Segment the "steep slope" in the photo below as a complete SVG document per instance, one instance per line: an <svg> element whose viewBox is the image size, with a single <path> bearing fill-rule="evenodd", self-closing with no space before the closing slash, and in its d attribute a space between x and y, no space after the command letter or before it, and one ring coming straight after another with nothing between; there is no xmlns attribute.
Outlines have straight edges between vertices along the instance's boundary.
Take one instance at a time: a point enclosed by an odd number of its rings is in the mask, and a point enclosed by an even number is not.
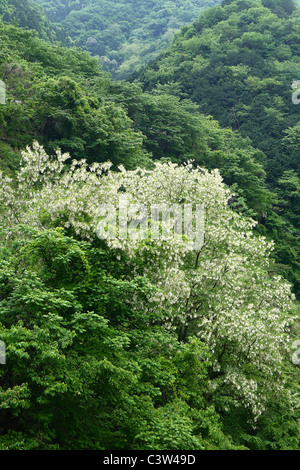
<svg viewBox="0 0 300 470"><path fill-rule="evenodd" d="M50 20L61 25L67 34L74 40L75 44L84 48L94 55L102 56L103 66L118 78L124 78L134 71L140 64L145 63L169 45L174 35L180 27L193 21L203 9L219 2L219 0L142 0L138 1L134 0L75 0L53 0L49 1L41 0L35 0L41 5Z"/></svg>
<svg viewBox="0 0 300 470"><path fill-rule="evenodd" d="M0 106L0 152L2 168L11 171L15 170L19 157L19 151L36 139L45 144L49 152L59 147L66 151L70 151L75 159L86 158L90 161L104 161L109 159L116 163L123 163L134 166L144 154L142 147L142 137L132 129L132 123L121 107L104 98L101 89L106 86L107 76L102 71L96 59L92 59L88 54L74 48L67 49L39 39L35 32L0 23L1 44L0 65L0 78L6 83L6 104Z"/></svg>
<svg viewBox="0 0 300 470"><path fill-rule="evenodd" d="M6 23L13 23L21 27L22 27L37 31L40 37L46 39L55 38L56 35L55 30L58 32L57 28L54 28L46 17L41 7L31 0L0 0L0 18Z"/></svg>
<svg viewBox="0 0 300 470"><path fill-rule="evenodd" d="M273 194L265 187L265 154L253 147L250 141L228 129L222 129L215 120L199 114L199 107L188 100L167 94L175 87L164 86L155 93L143 93L138 85L114 82L101 70L98 60L75 48L67 49L40 39L33 32L0 23L1 40L0 78L6 82L7 94L6 106L0 105L0 146L1 168L9 173L15 172L20 156L20 151L37 139L50 153L59 148L70 153L74 159L87 159L88 163L110 161L115 165L123 164L127 168L134 168L138 165L151 167L153 160L169 160L181 163L191 160L210 169L218 167L225 181L236 194L230 203L238 210L254 217L260 222L259 230L278 240L277 261L282 265L280 269L297 286L296 274L298 269L295 236L284 229L284 237L288 232L287 244L282 244L283 221L272 208L275 202Z"/></svg>
<svg viewBox="0 0 300 470"><path fill-rule="evenodd" d="M0 107L0 338L6 344L7 364L0 367L0 450L75 449L164 450L299 449L299 399L298 366L291 361L290 342L299 338L296 322L297 308L289 285L278 276L280 269L270 256L271 243L258 236L259 231L270 236L274 225L277 230L277 259L280 250L291 250L291 259L285 256L283 270L295 282L297 275L292 238L283 219L274 211L274 196L265 185L266 156L237 131L222 127L211 117L199 113L199 105L187 99L175 82L158 85L155 90L143 92L139 84L113 81L101 69L98 59L76 48L68 49L39 38L26 20L24 29L0 21L0 79L6 83L6 100ZM96 237L94 230L99 221L99 204L117 201L124 191L139 206L159 202L205 204L205 245L198 251L190 250L185 240L129 240L119 246ZM285 175L283 185L298 184L295 175ZM81 162L71 161L59 152L53 153L59 147ZM233 197L218 172L198 167L218 168L226 183L235 192ZM249 214L260 222L255 233ZM28 144L34 147L23 152L20 166L20 152ZM120 162L127 168L115 171ZM112 161L113 169L101 162ZM192 159L188 165L175 165ZM145 169L131 171L139 165Z"/></svg>
<svg viewBox="0 0 300 470"><path fill-rule="evenodd" d="M197 106L187 100L180 101L177 97L170 98L164 91L155 94L143 93L139 86L111 81L100 67L96 58L92 58L86 53L74 48L69 49L41 40L32 32L0 23L1 38L0 77L6 82L7 96L6 104L0 107L1 124L0 131L2 168L14 170L18 157L18 150L38 139L50 152L59 147L64 151L68 151L77 159L86 158L89 162L110 160L116 165L123 163L127 168L135 167L139 164L148 165L155 160L167 159L181 163L191 159L200 165L212 166L211 162L222 168L227 184L233 185L237 196L235 204L258 215L265 211L271 197L264 185L264 155L253 148L247 140L241 139L231 131L221 129L216 121L199 115Z"/></svg>
<svg viewBox="0 0 300 470"><path fill-rule="evenodd" d="M249 136L254 144L269 156L269 177L278 178L285 167L291 167L292 161L283 163L281 142L287 129L292 128L299 122L299 108L291 101L292 83L300 78L300 58L299 47L300 9L296 9L291 1L239 0L231 2L226 2L203 13L193 25L182 29L169 49L139 76L145 84L145 89L153 89L157 84L176 83L179 89L199 105L202 112L213 115L223 126L229 126L240 131L243 136ZM300 164L293 163L295 169L300 170Z"/></svg>

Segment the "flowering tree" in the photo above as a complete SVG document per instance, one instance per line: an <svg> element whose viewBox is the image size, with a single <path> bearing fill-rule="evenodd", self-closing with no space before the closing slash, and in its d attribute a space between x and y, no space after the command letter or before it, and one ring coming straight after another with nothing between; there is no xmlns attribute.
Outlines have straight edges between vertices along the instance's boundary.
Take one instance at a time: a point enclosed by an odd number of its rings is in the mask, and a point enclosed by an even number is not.
<svg viewBox="0 0 300 470"><path fill-rule="evenodd" d="M85 161L67 163L69 156L58 151L55 157L49 157L37 142L33 148L25 150L16 183L1 174L0 199L1 224L8 228L25 224L42 230L59 226L64 228L69 236L90 240L96 239L100 217L98 208L107 203L118 206L121 195L128 203L141 204L148 208L156 204L202 204L205 211L205 233L203 246L195 250L189 240L184 237L157 238L121 237L107 238L105 242L109 248L117 253L125 276L133 280L136 276L145 277L154 288L149 290L147 298L141 299L134 295L123 302L132 303L132 309L143 310L145 323L150 324L156 310L164 311L162 327L176 333L179 343L183 344L192 336L196 336L208 346L211 356L207 397L225 410L243 407L255 421L264 410L270 395L274 393L289 400L282 375L284 352L288 343L288 332L293 320L291 313L294 299L288 283L272 273L270 254L274 244L252 233L255 222L232 211L228 204L231 195L217 170L211 172L188 163L184 165L156 163L153 170L137 169L131 172L120 166L119 172L112 172L110 163L87 165Z"/></svg>

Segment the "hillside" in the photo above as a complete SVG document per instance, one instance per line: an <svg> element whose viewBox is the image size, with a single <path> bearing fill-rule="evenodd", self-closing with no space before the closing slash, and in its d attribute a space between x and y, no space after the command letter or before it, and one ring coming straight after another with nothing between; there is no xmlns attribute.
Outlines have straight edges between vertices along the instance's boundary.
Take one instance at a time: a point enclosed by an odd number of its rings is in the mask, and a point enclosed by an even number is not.
<svg viewBox="0 0 300 470"><path fill-rule="evenodd" d="M224 180L236 194L232 204L236 209L253 216L259 223L257 230L277 242L274 256L278 270L292 282L296 293L300 295L300 273L298 236L299 216L298 204L300 183L297 174L284 172L279 168L284 164L287 171L296 171L288 162L297 150L296 127L281 141L280 135L288 126L297 124L298 107L292 104L290 82L297 73L299 61L296 53L288 62L284 57L278 78L271 78L271 68L281 63L261 57L262 66L258 69L253 62L253 75L248 75L251 65L227 65L231 51L223 36L217 40L220 23L228 31L235 32L235 51L238 46L240 15L251 14L251 10L234 4L213 8L203 13L192 27L186 27L175 39L170 49L139 76L144 82L144 94L138 85L114 82L102 71L97 56L93 59L76 48L65 49L37 38L34 32L27 31L8 25L2 25L2 48L1 71L7 86L8 105L2 109L1 154L2 167L13 172L20 157L19 151L37 139L51 152L58 147L71 153L74 158L86 158L88 162L110 160L116 165L123 163L128 169L139 165L148 166L156 159L169 159L176 162L191 160L210 169L219 168ZM272 29L275 42L282 23L292 21L292 27L296 28L297 10L293 13L279 9L276 14L264 7L253 7L260 22L272 25L269 15L277 27ZM194 43L195 25L212 24L208 31L215 45L211 55L205 45L205 62ZM259 48L249 48L240 47L240 58L234 60L254 60L261 52ZM24 4L15 4L14 17L22 17ZM203 36L201 26L197 44L207 40L207 32ZM263 70L268 75L265 81L257 77ZM202 113L214 116L218 121L199 114L199 108ZM255 23L251 21L246 29L256 29ZM222 22L218 19L223 10L227 12ZM232 126L232 130L221 128L219 122L224 126ZM272 50L282 47L274 43ZM289 187L294 191L290 200ZM231 28L232 21L236 26Z"/></svg>
<svg viewBox="0 0 300 470"><path fill-rule="evenodd" d="M151 166L155 160L170 160L181 163L191 159L210 168L220 167L227 184L235 187L236 195L235 205L250 214L260 214L269 207L272 196L265 186L265 155L253 148L248 140L243 140L228 129L222 130L217 122L198 113L198 108L191 101L169 96L164 90L155 94L143 93L140 86L112 81L101 69L97 60L76 48L67 49L40 39L33 32L0 23L1 33L1 44L0 71L6 84L7 94L6 106L1 107L0 143L1 149L1 166L7 172L14 172L20 157L19 151L36 139L50 151L60 148L71 153L75 159L86 158L88 162L102 162L110 160L116 165L123 163L127 168L134 168L138 165Z"/></svg>
<svg viewBox="0 0 300 470"><path fill-rule="evenodd" d="M148 61L169 45L174 35L182 26L190 23L196 18L202 10L219 2L218 0L142 0L138 1L132 0L94 0L80 1L68 0L64 1L58 0L47 1L43 0L36 0L43 8L49 20L61 26L67 35L71 37L75 45L79 46L93 54L102 57L102 64L105 69L110 71L116 78L124 78L128 76L141 65Z"/></svg>
<svg viewBox="0 0 300 470"><path fill-rule="evenodd" d="M207 11L191 26L185 28L178 34L171 47L140 76L145 84L145 89L151 89L157 84L176 83L181 91L199 105L202 112L213 115L223 127L229 126L239 131L242 135L250 137L254 145L264 151L269 156L270 178L280 176L283 168L282 149L279 143L283 138L286 130L294 127L299 122L299 108L293 104L291 99L292 91L291 86L300 74L299 67L300 62L299 49L299 9L295 9L292 2L285 4L285 10L276 7L276 2L269 8L264 6L264 0L251 0L227 2Z"/></svg>
<svg viewBox="0 0 300 470"><path fill-rule="evenodd" d="M6 84L6 95L0 106L0 450L31 450L166 451L235 450L299 450L300 435L299 364L299 306L300 280L298 215L300 186L297 163L298 150L296 104L290 117L293 127L288 136L292 148L286 171L277 166L279 181L270 163L275 146L288 146L277 132L289 109L284 96L291 100L290 82L282 99L286 79L300 67L295 45L299 15L290 2L279 0L268 8L245 0L206 10L193 25L182 30L168 49L139 76L144 83L114 80L101 67L99 57L75 47L63 47L56 42L58 32L31 1L4 0L0 28L0 80ZM247 119L238 127L228 119L237 87L234 77L243 78L244 101L254 95L259 105L256 109L251 101L242 108ZM198 69L202 80L196 91L200 94L206 77L224 104L215 103L210 94L195 98ZM226 79L222 61L226 59L229 78L225 85L233 94L223 96L217 74ZM273 80L258 75L270 68L282 73ZM257 68L262 37L265 33L269 41ZM125 231L119 214L125 203L128 207ZM255 111L264 132L257 126L249 138ZM158 204L163 219L159 221L151 217ZM285 54L280 60L277 55L282 35ZM217 38L216 29L224 27L228 38ZM238 31L245 23L246 33L242 46ZM191 227L204 237L199 247ZM261 22L263 32L247 32ZM249 90L245 73L253 68ZM204 226L198 226L200 209L204 218ZM31 20L42 18L41 30ZM270 108L259 111L262 104L271 101ZM230 61L249 60L248 66ZM276 132L266 133L275 121ZM152 235L152 227L159 227L158 236ZM230 58L225 54L235 44ZM211 115L220 112L219 121ZM279 109L283 120L276 120ZM262 141L255 140L258 131Z"/></svg>
<svg viewBox="0 0 300 470"><path fill-rule="evenodd" d="M43 9L32 0L0 0L0 17L4 23L12 23L18 26L36 31L41 38L50 40L63 39L63 35L60 34L60 29L55 27L51 23L46 17L43 11Z"/></svg>

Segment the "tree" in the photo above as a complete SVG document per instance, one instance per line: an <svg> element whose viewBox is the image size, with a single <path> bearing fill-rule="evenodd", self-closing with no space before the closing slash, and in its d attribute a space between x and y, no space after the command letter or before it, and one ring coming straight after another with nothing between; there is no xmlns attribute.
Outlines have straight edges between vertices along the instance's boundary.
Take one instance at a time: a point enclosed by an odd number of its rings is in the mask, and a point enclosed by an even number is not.
<svg viewBox="0 0 300 470"><path fill-rule="evenodd" d="M19 224L26 224L42 231L41 237L49 242L45 228L63 227L67 236L88 240L96 245L100 219L99 207L108 202L118 204L121 193L130 203L142 204L149 209L151 204L201 204L205 205L205 238L203 246L193 251L190 238L178 237L151 239L132 235L125 239L120 235L101 241L108 258L104 265L109 266L109 258L119 259L119 267L107 270L119 281L108 280L108 286L112 282L105 318L116 328L123 324L127 336L131 328L154 328L179 344L190 344L196 338L206 345L210 353L210 363L206 365L207 382L202 394L207 404L213 405L224 418L242 414L244 430L247 422L260 422L260 417L277 400L286 403L292 423L292 398L284 380L285 361L284 354L288 354L288 333L295 318L291 313L294 308L290 285L273 273L269 257L273 244L253 234L254 222L232 211L228 205L230 191L224 187L219 172L195 168L190 164L182 165L157 163L152 171L139 168L130 172L121 167L119 172L111 172L109 164L94 164L88 167L84 161L73 161L69 169L65 164L69 156L57 152L56 157L49 158L43 149L37 144L23 153L23 164L19 172L17 188L7 177L2 176L1 191L6 197L2 199L1 214L2 225L8 233ZM60 289L64 300L66 286L73 286L79 297L87 293L89 307L94 313L96 305L100 305L96 287L83 287L73 276L72 271L85 278L84 257L70 238L57 243L65 254L56 254L56 248L38 248L41 255L29 262L23 257L25 266L38 266L48 285ZM68 297L70 302L64 308L75 308L78 301ZM196 396L187 403L197 409ZM6 316L11 311L5 299ZM95 286L104 283L97 278ZM157 380L153 377L149 380L152 385ZM42 305L39 300L37 306L39 312ZM155 371L156 360L151 364ZM62 248L66 242L69 249ZM121 290L123 285L128 295Z"/></svg>

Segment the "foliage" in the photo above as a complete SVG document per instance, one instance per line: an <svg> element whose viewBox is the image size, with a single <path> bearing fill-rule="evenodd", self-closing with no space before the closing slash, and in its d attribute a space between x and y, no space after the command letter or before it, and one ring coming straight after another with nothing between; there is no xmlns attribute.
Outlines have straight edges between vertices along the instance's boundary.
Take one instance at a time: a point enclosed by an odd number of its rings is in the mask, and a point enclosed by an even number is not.
<svg viewBox="0 0 300 470"><path fill-rule="evenodd" d="M144 9L132 2L118 3L118 13L108 1L43 1L48 16L65 25L72 36L78 27L79 43L96 57L82 51L29 0L0 0L0 79L6 81L7 103L0 105L0 340L6 343L7 364L0 366L0 449L141 449L158 450L299 449L299 365L292 364L293 342L299 339L299 309L293 291L300 296L299 219L300 178L297 106L292 104L290 85L299 71L298 37L299 11L290 0L230 0L203 13L192 26L183 28L166 51L130 83L113 81L101 67L98 55L104 54L108 69L114 56L122 64L115 73L124 76L170 41L176 28L196 17L196 9L208 5L202 2L143 1ZM147 230L107 238L111 225L103 230L103 208L108 206L113 222L114 206L124 206L149 210L151 204L205 205L205 230L203 246L195 248L189 237L175 236L174 211L170 211L171 236L151 239ZM60 47L57 38L70 48Z"/></svg>
<svg viewBox="0 0 300 470"><path fill-rule="evenodd" d="M50 150L60 147L65 151L72 151L74 157L81 158L85 157L92 161L104 161L109 158L115 163L121 162L133 167L139 162L147 164L148 156L142 147L143 139L141 134L133 130L131 122L120 106L116 106L103 96L104 92L95 94L92 84L97 83L97 88L105 89L108 78L101 70L97 60L90 58L88 54L74 48L68 49L40 40L33 32L11 26L6 26L0 23L2 50L0 60L0 69L6 85L7 95L6 105L0 106L0 134L3 150L3 163L9 170L14 170L16 158L11 156L15 150L23 148L37 138Z"/></svg>
<svg viewBox="0 0 300 470"><path fill-rule="evenodd" d="M298 110L291 100L291 86L300 74L299 55L296 39L299 22L299 10L290 2L265 2L258 0L241 1L237 0L206 10L192 26L183 28L174 41L170 49L161 56L149 69L145 69L143 76L147 88L174 81L181 91L198 103L201 111L213 115L222 126L229 126L239 130L242 135L250 137L254 146L261 149L268 156L269 178L277 178L285 164L280 146L285 130L296 125L298 121ZM281 5L280 10L273 5Z"/></svg>
<svg viewBox="0 0 300 470"><path fill-rule="evenodd" d="M0 131L2 152L2 168L15 169L19 158L14 151L32 143L37 138L50 152L59 147L65 152L71 152L74 158L86 158L89 162L110 160L116 165L121 163L130 169L138 165L149 166L152 160L166 158L176 162L191 160L208 168L219 168L227 184L234 187L236 194L235 204L238 209L260 217L270 207L272 196L265 186L265 156L253 148L248 140L242 140L229 130L224 130L212 119L199 115L198 107L186 99L182 101L173 95L170 99L167 89L163 88L154 95L142 92L139 84L131 85L125 82L113 82L101 70L97 61L76 49L67 49L41 41L33 33L11 26L2 26L2 71L7 90L7 104L0 107L1 119Z"/></svg>
<svg viewBox="0 0 300 470"><path fill-rule="evenodd" d="M117 2L113 0L91 0L85 1L63 0L36 0L44 9L45 13L50 20L62 27L66 35L72 38L75 44L95 55L102 57L103 66L118 78L124 78L128 76L139 66L155 56L162 50L169 45L175 33L183 26L194 20L205 7L211 6L214 1L204 0L141 0L137 1L131 0L121 0Z"/></svg>
<svg viewBox="0 0 300 470"><path fill-rule="evenodd" d="M275 430L277 416L270 418L271 409L285 403L286 425L291 436L283 442L291 448L296 448L299 429L294 409L299 405L288 385L296 373L284 356L288 353L288 334L295 320L293 300L289 285L271 272L268 257L273 245L252 233L253 222L232 211L227 203L230 193L225 187L218 172L173 164L156 163L155 169L112 172L109 164L87 166L85 162L73 161L70 169L66 165L69 156L59 153L50 159L42 147L35 143L34 149L27 149L15 184L2 175L1 190L6 198L1 197L2 238L0 288L1 339L6 342L9 369L1 368L2 448L44 448L151 449L211 449L250 448L255 440L264 439L259 426L267 436L268 446L279 447L282 438ZM137 204L205 202L205 244L197 251L191 250L191 243L183 238L145 240L138 237L98 239L99 206L108 200L118 203L121 187L124 198ZM222 430L234 416L243 436L227 435ZM268 424L263 426L268 415Z"/></svg>
<svg viewBox="0 0 300 470"><path fill-rule="evenodd" d="M275 254L279 264L286 265L284 269L288 278L295 284L298 295L300 286L299 243L299 230L297 224L297 210L294 203L288 203L281 198L281 187L279 182L286 171L294 170L299 177L299 141L297 137L299 124L299 108L292 101L292 84L300 75L299 49L297 45L299 38L299 10L292 1L236 0L238 1L225 1L222 5L208 9L190 26L184 27L176 36L170 48L143 70L137 77L144 83L144 89L152 93L157 89L176 90L176 96L184 96L197 104L200 112L214 117L222 127L230 127L245 138L250 138L253 146L263 152L267 158L265 168L267 181L269 189L278 196L273 201L272 210L265 211L265 215L261 220L264 227L259 228L261 233L269 234L277 243ZM286 255L282 257L282 248Z"/></svg>
<svg viewBox="0 0 300 470"><path fill-rule="evenodd" d="M41 7L40 7L32 0L0 0L0 18L6 23L13 23L21 27L37 31L41 38L54 40L59 38L59 29L54 27L47 19Z"/></svg>

